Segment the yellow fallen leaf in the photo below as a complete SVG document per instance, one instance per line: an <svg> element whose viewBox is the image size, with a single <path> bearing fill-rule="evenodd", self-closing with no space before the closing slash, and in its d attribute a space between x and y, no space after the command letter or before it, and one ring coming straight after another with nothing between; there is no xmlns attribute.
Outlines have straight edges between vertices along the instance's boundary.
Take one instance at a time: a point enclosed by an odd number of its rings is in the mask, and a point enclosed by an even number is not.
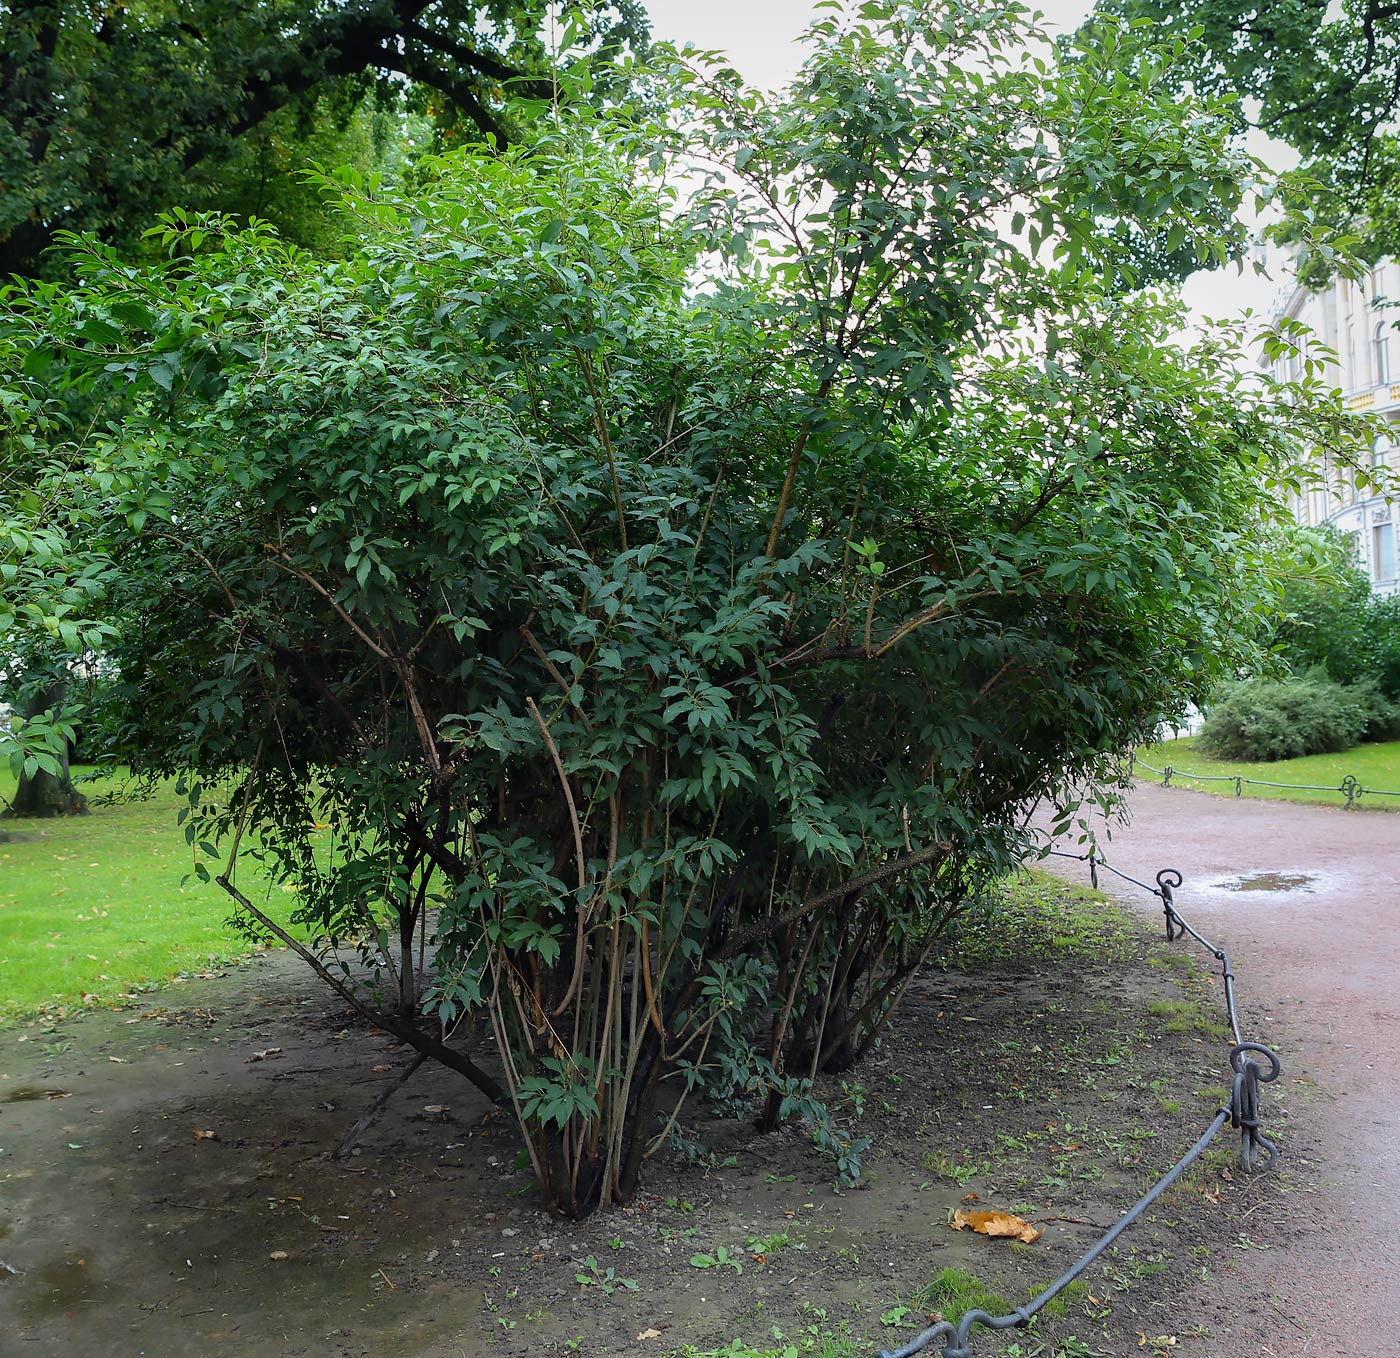
<svg viewBox="0 0 1400 1358"><path fill-rule="evenodd" d="M1177 1346L1178 1338L1174 1335L1162 1335L1150 1337L1143 1332L1139 1332L1139 1347L1149 1347L1160 1348Z"/></svg>
<svg viewBox="0 0 1400 1358"><path fill-rule="evenodd" d="M649 1328L636 1335L639 1342L661 1337L663 1332L654 1328Z"/></svg>
<svg viewBox="0 0 1400 1358"><path fill-rule="evenodd" d="M1014 1214L995 1211L965 1212L959 1208L954 1211L952 1222L953 1229L969 1228L978 1233L992 1237L1013 1238L1029 1244L1040 1238L1044 1232Z"/></svg>
<svg viewBox="0 0 1400 1358"><path fill-rule="evenodd" d="M206 1129L193 1129L193 1136L195 1140L215 1140L219 1139L217 1131Z"/></svg>

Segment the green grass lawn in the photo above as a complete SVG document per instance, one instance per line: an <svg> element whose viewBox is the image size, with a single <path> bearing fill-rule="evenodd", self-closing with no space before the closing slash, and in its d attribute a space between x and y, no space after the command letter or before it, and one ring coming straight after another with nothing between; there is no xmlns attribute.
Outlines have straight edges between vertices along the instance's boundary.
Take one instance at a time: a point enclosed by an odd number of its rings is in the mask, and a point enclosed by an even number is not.
<svg viewBox="0 0 1400 1358"><path fill-rule="evenodd" d="M1204 781L1190 775L1237 776L1279 783L1320 785L1338 790L1345 776L1351 774L1366 788L1400 792L1400 741L1361 745L1340 754L1318 755L1269 763L1218 761L1197 750L1197 738L1187 738L1143 747L1137 751L1138 759L1158 769L1173 768L1171 785L1196 789L1234 798L1237 792L1232 782ZM1347 801L1341 792L1244 785L1243 795L1342 806ZM1363 808L1400 812L1400 796L1364 796L1356 804ZM1139 777L1160 782L1160 776L1139 767Z"/></svg>
<svg viewBox="0 0 1400 1358"><path fill-rule="evenodd" d="M192 873L192 853L175 821L180 802L171 786L148 800L95 807L90 815L52 820L2 820L0 834L12 837L0 845L0 1022L32 1014L42 1008L119 1003L123 995L252 951L254 946L227 926L231 903L217 885L181 880ZM14 784L7 774L0 781L0 794L10 796ZM105 789L98 783L82 785L90 797Z"/></svg>

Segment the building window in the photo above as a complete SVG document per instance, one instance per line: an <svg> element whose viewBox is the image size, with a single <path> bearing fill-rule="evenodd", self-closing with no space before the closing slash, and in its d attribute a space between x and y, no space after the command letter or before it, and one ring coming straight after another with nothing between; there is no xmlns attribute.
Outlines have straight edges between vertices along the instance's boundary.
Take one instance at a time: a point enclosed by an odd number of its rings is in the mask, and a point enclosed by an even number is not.
<svg viewBox="0 0 1400 1358"><path fill-rule="evenodd" d="M1377 436L1373 444L1372 457L1373 467L1380 468L1389 466L1392 444L1388 435L1382 434Z"/></svg>
<svg viewBox="0 0 1400 1358"><path fill-rule="evenodd" d="M1394 530L1394 525L1390 523L1374 525L1373 532L1373 579L1384 580L1394 579L1396 575L1396 556Z"/></svg>
<svg viewBox="0 0 1400 1358"><path fill-rule="evenodd" d="M1377 384L1387 383L1391 380L1390 365L1390 326L1383 322L1376 326L1374 334L1375 378Z"/></svg>

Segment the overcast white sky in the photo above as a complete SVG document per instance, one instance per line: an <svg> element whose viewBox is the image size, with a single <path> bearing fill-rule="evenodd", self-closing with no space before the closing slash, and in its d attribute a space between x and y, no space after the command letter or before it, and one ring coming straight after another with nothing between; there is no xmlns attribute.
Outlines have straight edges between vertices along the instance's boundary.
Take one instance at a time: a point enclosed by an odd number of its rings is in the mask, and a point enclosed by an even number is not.
<svg viewBox="0 0 1400 1358"><path fill-rule="evenodd" d="M812 0L647 0L656 37L726 52L733 65L753 84L765 87L780 85L793 74L802 57L797 40L815 14ZM1264 311L1283 279L1261 279L1250 270L1242 274L1233 268L1195 275L1185 283L1185 297L1196 314L1224 318L1248 308ZM1074 27L1091 8L1091 0L1044 0L1040 5L1046 27L1057 32ZM1255 154L1279 164L1286 148L1262 144L1250 148Z"/></svg>
<svg viewBox="0 0 1400 1358"><path fill-rule="evenodd" d="M734 65L753 83L764 87L779 84L792 74L801 59L797 39L815 14L813 0L693 0L646 0L656 36L681 44L689 42L701 48L727 51ZM1037 6L1045 16L1045 27L1058 31L1075 26L1091 8L1091 0L1046 0Z"/></svg>

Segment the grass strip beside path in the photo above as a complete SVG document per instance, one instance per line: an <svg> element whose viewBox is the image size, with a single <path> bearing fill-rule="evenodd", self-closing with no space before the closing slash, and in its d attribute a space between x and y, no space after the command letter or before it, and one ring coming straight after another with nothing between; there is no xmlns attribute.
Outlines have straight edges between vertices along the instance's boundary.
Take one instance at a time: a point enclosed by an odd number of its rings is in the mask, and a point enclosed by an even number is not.
<svg viewBox="0 0 1400 1358"><path fill-rule="evenodd" d="M1140 747L1136 757L1157 769L1173 768L1171 784L1233 798L1237 794L1233 782L1206 781L1196 775L1231 778L1240 777L1289 784L1313 784L1338 789L1349 773L1366 788L1400 792L1400 741L1360 745L1344 752L1269 762L1236 762L1212 758L1199 750L1196 736ZM1340 792L1245 785L1242 795L1325 805L1344 806L1347 798ZM1362 797L1356 805L1364 809L1400 812L1400 797ZM1148 781L1161 781L1161 776L1139 769L1139 776Z"/></svg>
<svg viewBox="0 0 1400 1358"><path fill-rule="evenodd" d="M175 821L182 801L171 786L148 799L96 806L90 815L52 819L0 819L0 1021L11 1021L40 1011L122 1003L122 998L257 950L229 926L230 902L213 883L202 884L192 877L192 853ZM98 781L81 785L90 798L112 790L111 784ZM6 776L0 784L0 794L11 795L14 782Z"/></svg>

